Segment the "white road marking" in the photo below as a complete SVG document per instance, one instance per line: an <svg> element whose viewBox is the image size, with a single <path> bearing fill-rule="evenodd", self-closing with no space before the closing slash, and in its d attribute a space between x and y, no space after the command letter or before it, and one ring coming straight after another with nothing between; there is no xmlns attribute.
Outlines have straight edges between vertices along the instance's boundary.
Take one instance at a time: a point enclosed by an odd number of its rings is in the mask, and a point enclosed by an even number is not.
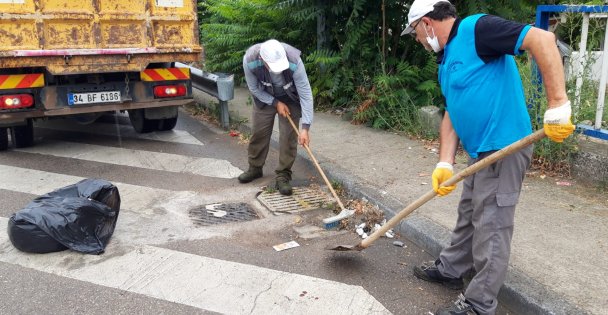
<svg viewBox="0 0 608 315"><path fill-rule="evenodd" d="M183 239L199 239L230 235L235 228L220 227L196 228L188 217L188 209L195 205L210 204L217 199L194 192L176 192L120 183L114 183L118 188L123 202L116 229L104 255L86 255L70 251L46 254L29 254L20 252L13 247L8 238L7 227L8 218L0 218L0 261L56 275L140 294L150 297L187 305L224 314L309 314L313 313L332 314L390 314L387 310L363 288L331 281L238 263L209 258L151 246L144 244L163 244L170 240ZM0 165L0 189L40 195L61 187L78 182L80 177Z"/></svg>
<svg viewBox="0 0 608 315"><path fill-rule="evenodd" d="M119 124L118 132L115 124L97 122L90 125L84 125L71 121L62 121L52 121L36 123L36 127L41 127L47 129L65 131L69 131L98 134L112 136L116 136L120 135L121 137L154 140L158 141L179 143L197 145L204 145L203 143L186 131L180 130L175 130L159 132L153 132L142 134L135 132L132 126Z"/></svg>
<svg viewBox="0 0 608 315"><path fill-rule="evenodd" d="M389 314L391 313L362 287L244 264L205 257L152 246L148 244L163 244L170 240L185 239L201 239L232 234L231 228L221 227L197 228L187 214L194 207L224 201L222 195L216 196L190 191L179 192L114 182L118 188L122 202L117 227L104 255L86 255L70 251L45 254L27 254L14 249L8 238L7 227L8 219L0 217L0 261L55 275L144 295L149 297L196 307L200 309L227 314L304 314L319 313L342 314ZM64 142L48 142L20 151L121 165L226 178L235 178L242 171L226 161L182 156L178 155ZM81 177L0 165L0 189L37 195L41 195L85 179ZM243 188L243 195L252 195L258 188Z"/></svg>
<svg viewBox="0 0 608 315"><path fill-rule="evenodd" d="M0 218L0 261L56 275L140 294L150 297L187 305L210 311L226 314L389 314L391 313L362 287L244 264L216 259L150 246L125 247L121 248L108 247L105 254L97 256L80 254L72 251L44 254L27 254L16 250L9 241L6 230L7 223L5 218Z"/></svg>
<svg viewBox="0 0 608 315"><path fill-rule="evenodd" d="M49 140L32 147L19 149L14 149L17 151L55 156L90 161L119 165L181 173L189 173L204 176L229 179L237 177L243 171L225 160L187 156L175 154L111 147L79 143L56 141Z"/></svg>

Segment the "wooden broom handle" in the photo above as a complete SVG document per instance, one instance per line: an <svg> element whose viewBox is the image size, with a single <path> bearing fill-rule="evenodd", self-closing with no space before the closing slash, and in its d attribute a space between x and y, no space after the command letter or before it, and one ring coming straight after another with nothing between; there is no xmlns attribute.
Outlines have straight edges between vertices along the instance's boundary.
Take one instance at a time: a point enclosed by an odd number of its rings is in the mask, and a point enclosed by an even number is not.
<svg viewBox="0 0 608 315"><path fill-rule="evenodd" d="M307 151L312 160L313 160L314 164L324 180L326 184L330 190L333 196L336 200L341 210L345 210L344 206L332 186L325 174L321 168L318 162L314 156L308 145L304 144L304 147ZM290 115L286 116L289 122L299 137L299 131L297 127L291 118Z"/></svg>
<svg viewBox="0 0 608 315"><path fill-rule="evenodd" d="M545 137L544 129L540 129L532 134L525 137L469 166L451 177L446 181L441 184L441 186L451 186L461 181L465 178L471 175L501 159L516 152ZM364 240L357 246L362 249L367 247L381 236L400 222L404 218L412 212L436 196L436 193L433 189L420 197L398 213L379 229Z"/></svg>

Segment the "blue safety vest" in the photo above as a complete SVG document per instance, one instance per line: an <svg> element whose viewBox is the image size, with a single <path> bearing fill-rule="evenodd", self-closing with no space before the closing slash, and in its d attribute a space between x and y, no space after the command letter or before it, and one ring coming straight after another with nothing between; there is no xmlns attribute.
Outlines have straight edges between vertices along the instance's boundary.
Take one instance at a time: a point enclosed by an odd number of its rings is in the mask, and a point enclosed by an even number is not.
<svg viewBox="0 0 608 315"><path fill-rule="evenodd" d="M444 49L444 55L439 67L439 80L442 91L446 99L446 106L453 126L465 149L471 157L477 158L479 153L501 149L506 146L530 134L531 130L530 118L527 109L521 79L513 56L505 55L486 63L478 56L475 43L475 26L479 18L484 15L480 14L468 17L462 20L458 27L458 32L447 44ZM529 27L524 27L513 52L518 52Z"/></svg>

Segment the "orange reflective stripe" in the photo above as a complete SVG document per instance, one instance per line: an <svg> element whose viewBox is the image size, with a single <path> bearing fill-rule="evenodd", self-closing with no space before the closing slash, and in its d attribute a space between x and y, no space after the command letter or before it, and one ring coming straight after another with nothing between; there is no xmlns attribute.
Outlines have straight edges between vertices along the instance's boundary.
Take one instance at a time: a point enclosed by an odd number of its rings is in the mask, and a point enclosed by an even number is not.
<svg viewBox="0 0 608 315"><path fill-rule="evenodd" d="M33 74L31 75L27 75L17 84L16 88L18 88L39 87L40 85L36 86L38 85L35 84L40 82L42 78L42 74Z"/></svg>
<svg viewBox="0 0 608 315"><path fill-rule="evenodd" d="M6 75L0 75L0 89L4 83L8 78L10 76Z"/></svg>
<svg viewBox="0 0 608 315"><path fill-rule="evenodd" d="M144 70L144 73L152 79L151 81L163 81L165 80L160 74L156 72L156 69L148 69Z"/></svg>
<svg viewBox="0 0 608 315"><path fill-rule="evenodd" d="M140 71L140 77L142 81L153 81L152 78L150 78L146 72L142 71L141 73Z"/></svg>
<svg viewBox="0 0 608 315"><path fill-rule="evenodd" d="M32 83L32 87L43 87L45 85L44 76L43 74L39 74L39 75L36 80Z"/></svg>
<svg viewBox="0 0 608 315"><path fill-rule="evenodd" d="M43 74L28 74L26 75L0 75L0 89L15 89L15 88L19 89L23 88L40 87L44 86L44 78Z"/></svg>
<svg viewBox="0 0 608 315"><path fill-rule="evenodd" d="M174 75L176 79L181 80L189 79L189 73L185 73L181 70L190 70L186 68L168 68L170 69L166 69Z"/></svg>
<svg viewBox="0 0 608 315"><path fill-rule="evenodd" d="M188 68L160 68L156 69L147 69L141 72L140 73L140 77L142 81L161 81L182 80L186 80L190 78L190 72Z"/></svg>
<svg viewBox="0 0 608 315"><path fill-rule="evenodd" d="M22 80L23 76L24 75L9 75L8 79L4 82L3 87L3 88L8 89L12 89L16 87L18 83Z"/></svg>

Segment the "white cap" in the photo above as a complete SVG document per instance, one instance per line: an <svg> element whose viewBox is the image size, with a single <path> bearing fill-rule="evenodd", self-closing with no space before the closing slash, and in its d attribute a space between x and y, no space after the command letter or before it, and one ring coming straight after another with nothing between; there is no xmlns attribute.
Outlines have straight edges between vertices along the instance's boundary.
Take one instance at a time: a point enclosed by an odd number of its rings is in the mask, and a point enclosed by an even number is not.
<svg viewBox="0 0 608 315"><path fill-rule="evenodd" d="M440 2L444 2L451 3L446 0L415 0L412 4L408 13L408 23L405 29L401 34L401 36L412 33L413 31L411 24L434 10L434 5Z"/></svg>
<svg viewBox="0 0 608 315"><path fill-rule="evenodd" d="M289 68L289 64L284 47L280 42L274 39L271 39L261 44L260 51L260 55L263 60L268 66L271 72L279 73Z"/></svg>

